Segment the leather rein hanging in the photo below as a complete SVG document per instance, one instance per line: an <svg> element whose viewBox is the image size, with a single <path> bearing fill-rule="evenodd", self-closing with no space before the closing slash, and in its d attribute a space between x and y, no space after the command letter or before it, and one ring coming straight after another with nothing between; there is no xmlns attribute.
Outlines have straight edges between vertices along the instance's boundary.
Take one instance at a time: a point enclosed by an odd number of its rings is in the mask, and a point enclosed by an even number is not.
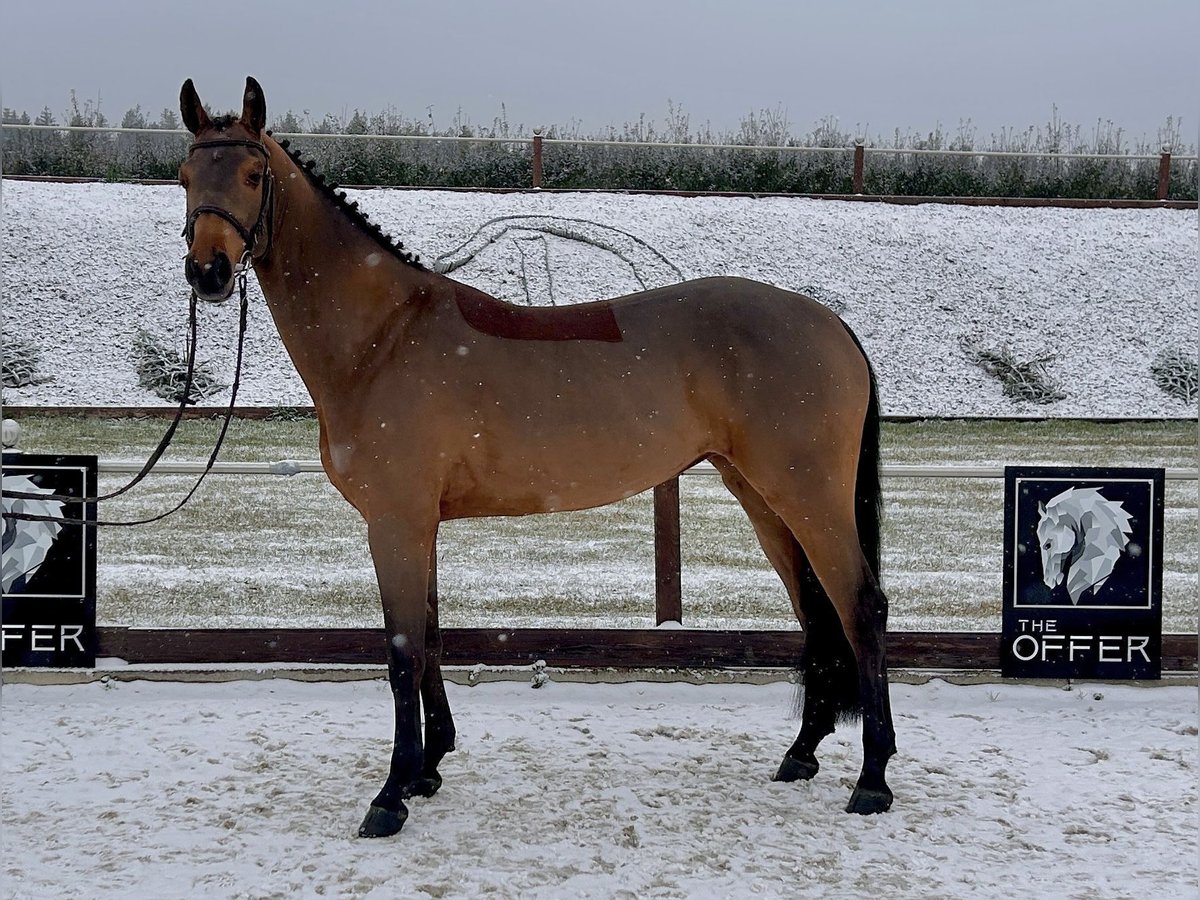
<svg viewBox="0 0 1200 900"><path fill-rule="evenodd" d="M273 241L274 179L269 166L269 153L262 143L247 140L224 139L191 144L188 153L216 146L246 146L261 152L267 161L258 216L253 226L247 228L225 209L214 205L200 205L188 214L182 234L190 245L193 239L196 219L203 214L217 215L232 225L244 242L245 250L235 274L240 300L238 341L234 377L231 387L230 399L216 443L204 469L190 490L174 507L158 515L134 521L108 521L3 511L3 519L121 527L149 524L166 518L183 507L196 492L215 464L232 419L241 378L245 336L248 320L247 278L256 258L266 258ZM95 503L122 495L145 478L166 451L189 403L194 371L197 330L197 294L192 290L189 303L189 348L185 381L178 410L155 450L131 481L116 491L92 497L75 497L70 495L3 490L3 496L17 499L58 501L68 503ZM260 236L265 236L265 250L256 256L255 252Z"/></svg>

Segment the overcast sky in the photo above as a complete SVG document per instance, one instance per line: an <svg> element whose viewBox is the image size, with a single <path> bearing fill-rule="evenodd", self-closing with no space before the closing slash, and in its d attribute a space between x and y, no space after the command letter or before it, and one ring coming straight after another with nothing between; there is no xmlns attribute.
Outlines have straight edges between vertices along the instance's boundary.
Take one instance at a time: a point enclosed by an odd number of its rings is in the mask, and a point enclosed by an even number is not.
<svg viewBox="0 0 1200 900"><path fill-rule="evenodd" d="M785 0L599 0L589 3L546 0L351 0L318 4L301 1L171 3L160 0L8 0L1 8L0 92L3 105L35 114L46 104L61 121L71 90L100 104L114 125L134 103L156 116L164 106L176 107L180 83L192 76L204 101L218 111L239 107L244 76L252 73L264 86L270 119L286 111L345 114L393 107L414 118L432 112L436 125L447 126L458 108L473 122L487 124L506 106L509 122L530 127L577 122L588 133L645 116L663 124L669 99L682 106L696 126L708 121L719 130L734 128L750 110L781 108L799 135L824 116L835 116L845 130L887 135L896 127L925 133L939 123L951 131L970 118L983 139L996 129L1046 123L1055 104L1062 119L1089 129L1099 120L1111 120L1131 137L1151 140L1169 115L1183 118L1187 143L1197 140L1200 3L1195 0L990 0L945 0L804 2Z"/></svg>

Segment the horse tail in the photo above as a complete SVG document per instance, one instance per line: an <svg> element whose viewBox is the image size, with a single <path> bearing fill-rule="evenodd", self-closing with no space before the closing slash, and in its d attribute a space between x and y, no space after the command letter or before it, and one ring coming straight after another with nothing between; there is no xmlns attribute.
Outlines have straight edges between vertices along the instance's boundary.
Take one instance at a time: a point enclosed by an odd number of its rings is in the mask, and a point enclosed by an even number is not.
<svg viewBox="0 0 1200 900"><path fill-rule="evenodd" d="M806 634L799 675L800 682L812 695L812 700L820 703L838 724L854 720L862 714L857 662L852 648L830 599L817 578L802 548L797 544L801 610L804 614ZM880 541L882 501L880 474L880 423L876 374L859 340L849 326L843 323L867 365L870 385L858 462L855 493L856 526L861 549L877 583L880 570ZM797 691L796 714L802 712L803 692Z"/></svg>
<svg viewBox="0 0 1200 900"><path fill-rule="evenodd" d="M857 337L847 324L843 323L847 331L863 356L869 375L869 397L864 424L858 464L855 494L856 514L856 524L861 548L877 584L880 579L882 498L880 471L880 419L876 375L868 357Z"/></svg>

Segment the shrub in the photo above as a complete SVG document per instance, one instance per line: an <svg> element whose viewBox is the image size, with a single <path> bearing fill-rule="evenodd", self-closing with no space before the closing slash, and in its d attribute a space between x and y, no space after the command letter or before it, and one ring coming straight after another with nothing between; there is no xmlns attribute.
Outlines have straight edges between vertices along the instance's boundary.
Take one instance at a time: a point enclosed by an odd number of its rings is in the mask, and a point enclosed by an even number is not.
<svg viewBox="0 0 1200 900"><path fill-rule="evenodd" d="M175 402L196 403L224 387L211 371L208 362L195 361L190 394L185 400L183 392L187 381L187 353L181 354L147 331L139 329L133 343L133 354L139 385L163 399Z"/></svg>
<svg viewBox="0 0 1200 900"><path fill-rule="evenodd" d="M1158 387L1170 396L1190 404L1196 402L1198 391L1197 359L1194 354L1186 353L1178 348L1170 348L1163 351L1156 357L1151 366L1152 375Z"/></svg>
<svg viewBox="0 0 1200 900"><path fill-rule="evenodd" d="M292 406L277 405L272 407L270 412L265 417L265 421L292 422L316 419L315 411Z"/></svg>
<svg viewBox="0 0 1200 900"><path fill-rule="evenodd" d="M1178 157L1193 154L1176 119L1170 118L1154 140L1131 143L1113 123L1098 123L1090 133L1061 121L1056 112L1048 123L1021 131L1007 129L982 140L968 120L950 135L939 126L929 133L896 132L889 138L847 131L833 118L825 118L806 133L797 133L782 111L767 110L745 116L739 129L693 128L686 113L671 104L665 129L643 118L622 127L586 133L577 125L545 128L544 187L574 189L720 191L846 194L852 191L852 148L857 137L874 149L933 151L927 154L868 152L864 173L866 193L905 195L1121 198L1155 198L1158 159L1132 160L1128 156L1156 156L1164 146L1173 153L1169 195L1176 199L1196 199L1197 163ZM532 181L531 129L510 125L502 113L490 126L475 126L457 117L444 128L388 110L370 117L356 109L353 116L302 120L290 112L274 123L280 133L314 133L346 137L297 137L293 143L331 180L345 184L513 188L530 188ZM15 175L84 175L106 178L173 178L191 137L173 130L168 110L152 125L138 107L126 114L125 122L162 129L162 134L120 134L14 130L4 138L3 172ZM1103 159L1076 159L1053 156L993 157L939 155L939 151L976 150L1050 154L1104 154ZM363 134L429 137L476 137L498 141L484 144L425 140L391 142L355 139ZM99 124L98 112L74 103L66 118L77 124ZM612 144L555 143L551 140L607 140ZM9 109L14 122L29 118ZM833 148L836 153L794 148ZM52 114L37 119L52 124Z"/></svg>
<svg viewBox="0 0 1200 900"><path fill-rule="evenodd" d="M1053 403L1066 397L1050 377L1045 367L1056 357L1047 354L1025 361L1018 361L1010 345L1006 344L997 349L982 348L974 339L961 338L960 346L968 360L1002 383L1004 395L1014 400L1045 404Z"/></svg>
<svg viewBox="0 0 1200 900"><path fill-rule="evenodd" d="M48 380L37 375L41 360L41 350L34 345L19 339L7 339L3 347L2 382L4 387L16 388L36 384Z"/></svg>

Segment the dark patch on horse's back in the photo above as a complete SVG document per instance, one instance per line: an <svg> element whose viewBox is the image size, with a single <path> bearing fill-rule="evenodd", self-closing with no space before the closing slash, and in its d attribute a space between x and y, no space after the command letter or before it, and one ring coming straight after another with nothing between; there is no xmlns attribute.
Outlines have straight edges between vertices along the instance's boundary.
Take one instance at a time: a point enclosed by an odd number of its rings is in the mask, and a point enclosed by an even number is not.
<svg viewBox="0 0 1200 900"><path fill-rule="evenodd" d="M618 342L624 340L610 304L599 303L562 307L526 307L513 305L473 291L456 291L455 298L460 312L470 327L486 335L507 339L552 341L583 340Z"/></svg>

